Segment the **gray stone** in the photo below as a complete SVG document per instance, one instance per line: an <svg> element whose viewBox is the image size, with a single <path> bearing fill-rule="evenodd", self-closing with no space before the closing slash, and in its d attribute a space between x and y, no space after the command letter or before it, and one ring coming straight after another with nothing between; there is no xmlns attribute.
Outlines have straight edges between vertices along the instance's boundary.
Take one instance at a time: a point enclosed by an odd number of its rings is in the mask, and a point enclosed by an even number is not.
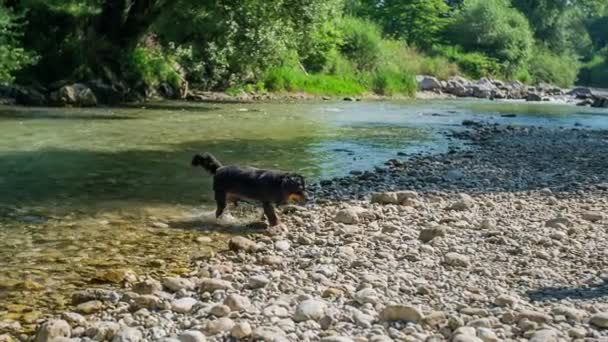
<svg viewBox="0 0 608 342"><path fill-rule="evenodd" d="M427 243L438 237L444 237L446 234L446 229L443 227L439 226L437 227L425 228L420 231L419 238L422 242Z"/></svg>
<svg viewBox="0 0 608 342"><path fill-rule="evenodd" d="M232 288L232 286L230 282L222 279L202 278L200 284L200 291L203 292L213 292L217 290L227 290Z"/></svg>
<svg viewBox="0 0 608 342"><path fill-rule="evenodd" d="M224 301L224 305L226 305L233 311L244 311L248 310L251 306L251 304L250 300L246 297L236 294L229 294Z"/></svg>
<svg viewBox="0 0 608 342"><path fill-rule="evenodd" d="M57 319L53 319L46 322L40 327L37 333L36 338L36 342L49 342L55 339L60 338L69 338L71 334L71 328L69 324L64 320Z"/></svg>
<svg viewBox="0 0 608 342"><path fill-rule="evenodd" d="M185 314L191 312L195 304L196 305L197 304L197 300L193 298L189 297L182 297L184 298L177 299L171 302L171 309L175 312Z"/></svg>
<svg viewBox="0 0 608 342"><path fill-rule="evenodd" d="M191 280L183 278L175 277L166 277L168 278L164 278L162 283L164 287L170 290L170 291L177 292L181 290L186 290L190 291L195 289L195 285Z"/></svg>
<svg viewBox="0 0 608 342"><path fill-rule="evenodd" d="M203 342L207 341L205 336L202 332L195 330L187 330L180 334L178 338L180 342Z"/></svg>
<svg viewBox="0 0 608 342"><path fill-rule="evenodd" d="M322 301L311 299L310 300L306 300L298 304L294 317L294 321L299 322L310 320L318 321L322 318L325 313L326 308L326 304Z"/></svg>
<svg viewBox="0 0 608 342"><path fill-rule="evenodd" d="M468 257L454 252L450 252L445 255L445 263L450 266L457 267L468 267L470 263L470 262Z"/></svg>
<svg viewBox="0 0 608 342"><path fill-rule="evenodd" d="M256 275L258 276L253 276L249 278L248 283L248 287L252 289L258 289L262 288L266 286L270 283L270 280L266 277L262 275Z"/></svg>
<svg viewBox="0 0 608 342"><path fill-rule="evenodd" d="M418 308L412 306L404 305L396 305L387 305L383 310L380 315L380 319L384 321L404 321L419 322L424 318L422 314Z"/></svg>
<svg viewBox="0 0 608 342"><path fill-rule="evenodd" d="M590 321L591 324L597 327L602 328L608 329L608 312L601 312L603 313L598 313L591 316Z"/></svg>
<svg viewBox="0 0 608 342"><path fill-rule="evenodd" d="M252 329L249 323L245 322L240 322L235 324L231 331L231 336L237 339L244 339L248 337L252 334Z"/></svg>
<svg viewBox="0 0 608 342"><path fill-rule="evenodd" d="M207 331L208 333L213 335L226 332L230 332L236 324L231 319L226 317L222 317L215 320L209 321L207 325Z"/></svg>
<svg viewBox="0 0 608 342"><path fill-rule="evenodd" d="M141 341L143 337L142 333L139 329L135 328L126 327L121 330L113 337L112 341L115 342L137 342Z"/></svg>

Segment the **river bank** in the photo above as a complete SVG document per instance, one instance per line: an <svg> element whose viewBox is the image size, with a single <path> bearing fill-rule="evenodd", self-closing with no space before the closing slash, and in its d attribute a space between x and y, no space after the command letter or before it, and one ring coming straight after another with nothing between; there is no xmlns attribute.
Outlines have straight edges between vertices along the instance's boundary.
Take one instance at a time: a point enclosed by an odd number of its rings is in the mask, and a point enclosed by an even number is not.
<svg viewBox="0 0 608 342"><path fill-rule="evenodd" d="M283 217L283 228L268 235L255 230L232 239L227 250L204 260L195 260L181 278L157 278L147 275L124 275L122 290L84 289L73 293L73 310L41 324L37 341L49 341L54 339L134 341L148 340L215 341L250 338L271 341L563 341L574 340L601 341L608 338L607 245L608 180L606 159L608 132L597 130L520 128L465 122L472 129L452 133L453 137L467 141L472 148L403 161L393 160L375 171L325 181L311 187L316 202L306 207L289 207ZM18 338L18 323L2 322L2 330Z"/></svg>
<svg viewBox="0 0 608 342"><path fill-rule="evenodd" d="M129 90L127 86L121 83L113 85L105 84L99 80L86 83L59 82L46 88L42 87L27 87L12 85L0 85L0 104L8 105L93 107L100 105L141 104L147 101L163 99L213 103L230 103L304 101L332 100L341 99L345 101L376 100L384 100L408 98L404 95L382 95L371 92L354 96L337 96L315 95L299 92L275 93L271 92L259 93L249 93L241 90L232 93L191 89L175 89L167 83L137 91ZM483 78L479 80L469 80L459 76L443 81L431 76L416 75L417 91L412 97L420 100L454 98L467 98L501 100L524 100L530 102L550 102L602 108L608 108L608 94L604 91L583 87L563 89L553 85L543 83L533 86L527 85L517 81L505 81Z"/></svg>

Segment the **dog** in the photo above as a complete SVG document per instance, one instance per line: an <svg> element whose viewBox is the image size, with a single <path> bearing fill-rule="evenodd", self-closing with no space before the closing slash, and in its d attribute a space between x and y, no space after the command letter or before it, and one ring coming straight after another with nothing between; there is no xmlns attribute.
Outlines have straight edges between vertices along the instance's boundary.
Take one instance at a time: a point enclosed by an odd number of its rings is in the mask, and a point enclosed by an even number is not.
<svg viewBox="0 0 608 342"><path fill-rule="evenodd" d="M194 154L191 163L194 167L200 166L213 176L213 187L217 207L216 212L216 218L220 217L224 211L228 201L238 205L239 200L262 202L264 213L261 219L267 218L270 226L275 226L280 223L274 207L294 202L301 204L306 203L305 179L300 174L231 165L224 166L210 153Z"/></svg>

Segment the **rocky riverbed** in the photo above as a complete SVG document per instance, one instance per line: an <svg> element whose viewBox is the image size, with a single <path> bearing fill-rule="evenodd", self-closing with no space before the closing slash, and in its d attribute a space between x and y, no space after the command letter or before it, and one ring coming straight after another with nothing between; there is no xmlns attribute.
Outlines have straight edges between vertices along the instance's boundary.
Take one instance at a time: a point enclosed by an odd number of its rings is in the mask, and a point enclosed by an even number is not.
<svg viewBox="0 0 608 342"><path fill-rule="evenodd" d="M595 341L608 341L608 157L608 132L572 128L558 129L519 128L464 122L469 129L453 133L454 138L469 141L470 148L433 156L420 156L407 161L391 160L384 167L350 177L324 181L312 187L315 202L305 207L286 207L281 227L263 232L252 229L248 234L233 237L225 251L205 260L193 261L187 274L180 278L170 277L156 279L143 274L124 276L121 289L83 289L72 296L73 309L41 322L35 341L143 341L190 342L240 340L341 342L346 341ZM18 322L0 322L0 341L35 338L21 335Z"/></svg>

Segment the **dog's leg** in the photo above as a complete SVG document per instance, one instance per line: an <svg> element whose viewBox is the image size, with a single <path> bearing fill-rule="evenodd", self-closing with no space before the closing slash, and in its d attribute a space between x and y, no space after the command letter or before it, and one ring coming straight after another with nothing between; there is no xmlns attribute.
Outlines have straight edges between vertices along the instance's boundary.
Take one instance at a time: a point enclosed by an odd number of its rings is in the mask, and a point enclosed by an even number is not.
<svg viewBox="0 0 608 342"><path fill-rule="evenodd" d="M275 212L274 207L271 203L267 202L263 202L264 213L267 218L268 218L269 224L270 226L274 226L278 225L279 221L279 220Z"/></svg>
<svg viewBox="0 0 608 342"><path fill-rule="evenodd" d="M216 218L219 218L222 214L226 207L226 193L222 191L215 191L215 198L217 207L216 212Z"/></svg>

